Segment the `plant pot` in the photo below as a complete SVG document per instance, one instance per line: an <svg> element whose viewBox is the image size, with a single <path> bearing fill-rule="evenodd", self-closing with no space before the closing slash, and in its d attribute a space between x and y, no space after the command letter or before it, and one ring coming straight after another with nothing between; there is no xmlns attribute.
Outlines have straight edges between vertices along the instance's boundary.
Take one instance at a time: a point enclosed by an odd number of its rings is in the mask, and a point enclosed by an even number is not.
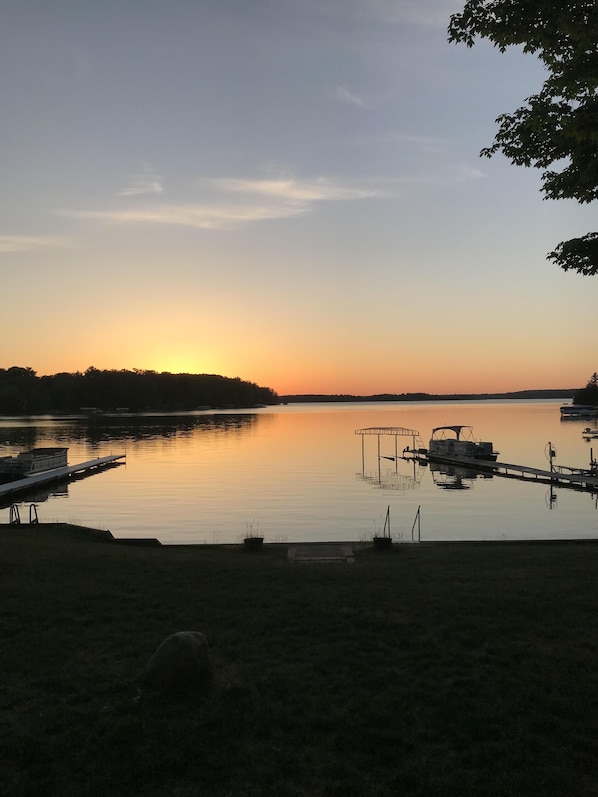
<svg viewBox="0 0 598 797"><path fill-rule="evenodd" d="M377 549L384 550L389 549L392 544L392 538L385 536L375 536L373 539L374 545Z"/></svg>
<svg viewBox="0 0 598 797"><path fill-rule="evenodd" d="M261 549L263 543L264 537L248 537L244 539L244 546L247 551L257 551Z"/></svg>

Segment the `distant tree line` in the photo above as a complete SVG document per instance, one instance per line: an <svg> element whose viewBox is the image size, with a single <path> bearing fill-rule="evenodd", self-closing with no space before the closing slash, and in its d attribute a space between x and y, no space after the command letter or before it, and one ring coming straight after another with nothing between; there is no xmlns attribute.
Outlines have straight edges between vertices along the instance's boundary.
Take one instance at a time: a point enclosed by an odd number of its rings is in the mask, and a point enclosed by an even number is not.
<svg viewBox="0 0 598 797"><path fill-rule="evenodd" d="M286 395L281 396L280 400L285 403L318 402L347 402L406 401L475 400L510 399L524 400L529 399L560 399L574 395L575 388L563 389L526 390L502 393L490 393L474 394L470 393L452 394L406 393L397 394L389 393L369 395L363 395L339 394L335 395L323 394Z"/></svg>
<svg viewBox="0 0 598 797"><path fill-rule="evenodd" d="M273 390L240 379L208 374L176 374L143 370L100 370L90 366L85 372L65 373L38 377L32 368L14 367L0 370L0 414L75 413L84 408L104 411L127 410L132 412L149 411L181 411L202 408L240 408L278 403L278 397Z"/></svg>
<svg viewBox="0 0 598 797"><path fill-rule="evenodd" d="M591 406L598 407L598 373L595 372L589 380L585 387L577 391L574 396L573 403Z"/></svg>

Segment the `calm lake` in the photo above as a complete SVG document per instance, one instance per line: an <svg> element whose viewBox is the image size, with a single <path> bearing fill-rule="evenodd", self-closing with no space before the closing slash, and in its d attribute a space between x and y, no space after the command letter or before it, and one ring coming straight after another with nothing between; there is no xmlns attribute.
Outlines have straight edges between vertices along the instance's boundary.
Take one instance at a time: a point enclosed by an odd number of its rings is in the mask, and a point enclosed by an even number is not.
<svg viewBox="0 0 598 797"><path fill-rule="evenodd" d="M598 457L598 441L584 441L581 431L597 421L560 421L559 402L493 402L410 402L307 404L271 407L253 410L172 415L0 418L0 439L4 456L39 446L69 446L69 465L113 453L126 453L126 464L35 496L40 522L70 522L109 530L117 537L157 537L164 543L239 543L251 528L268 542L365 540L382 531L388 505L393 539L411 541L416 513L421 506L421 539L427 541L598 538L597 496L589 493L502 478L441 473L413 463L385 459L394 454L394 437L382 438L379 461L376 436L363 438L354 431L369 427L398 426L418 430L426 447L433 427L450 424L472 425L477 438L492 441L501 461L547 469L546 446L550 440L557 452L555 464L588 468L591 445ZM20 503L21 520L26 523L31 499ZM0 509L0 522L9 522L9 508ZM399 437L399 452L413 440Z"/></svg>

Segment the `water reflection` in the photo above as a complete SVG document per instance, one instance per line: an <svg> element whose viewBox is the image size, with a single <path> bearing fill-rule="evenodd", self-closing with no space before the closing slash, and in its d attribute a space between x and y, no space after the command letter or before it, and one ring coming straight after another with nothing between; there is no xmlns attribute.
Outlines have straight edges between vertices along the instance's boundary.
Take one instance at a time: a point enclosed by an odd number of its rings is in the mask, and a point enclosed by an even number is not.
<svg viewBox="0 0 598 797"><path fill-rule="evenodd" d="M271 422L271 415L233 413L217 415L165 415L161 416L127 415L98 415L68 418L0 419L0 443L9 448L23 450L55 444L80 443L93 449L106 443L118 442L123 445L157 439L188 438L197 433L245 434Z"/></svg>
<svg viewBox="0 0 598 797"><path fill-rule="evenodd" d="M451 490L466 490L471 488L476 479L490 480L494 477L493 473L464 467L449 463L437 462L432 462L419 458L410 458L381 456L381 460L385 459L394 460L395 468L391 469L379 467L377 471L362 471L355 474L357 478L380 489L393 490L412 490L420 487L424 473L428 469L432 477L433 484L440 489ZM399 463L402 459L409 464L405 466L402 462L400 470Z"/></svg>
<svg viewBox="0 0 598 797"><path fill-rule="evenodd" d="M366 437L364 452L355 430L372 427L401 427L418 430L426 441L432 428L448 424L471 424L484 439L493 440L506 461L546 469L545 446L549 439L558 452L557 464L584 466L589 454L579 425L560 423L559 404L467 402L425 403L398 402L358 405L312 405L277 407L245 412L232 411L179 415L0 419L0 442L11 456L27 448L57 445L69 446L69 462L74 463L105 454L127 452L126 466L69 485L62 494L49 491L39 521L73 522L110 530L118 537L157 537L164 543L240 542L249 522L256 522L267 541L357 540L390 503L396 533L410 540L413 520L421 504L423 540L598 537L597 497L560 487L545 501L547 487L503 478L490 479L465 473L443 473L400 458L404 441L382 438L379 462L377 438Z"/></svg>
<svg viewBox="0 0 598 797"><path fill-rule="evenodd" d="M24 450L41 447L39 441L41 438L40 429L36 426L25 426L21 425L9 426L6 421L0 421L0 444L8 449L18 449L15 451L3 450L3 455L9 455Z"/></svg>
<svg viewBox="0 0 598 797"><path fill-rule="evenodd" d="M477 478L488 479L493 479L493 473L479 471L447 463L435 462L430 462L430 470L434 484L441 489L452 490L466 490L472 487Z"/></svg>
<svg viewBox="0 0 598 797"><path fill-rule="evenodd" d="M360 472L356 474L356 477L374 486L379 489L400 491L413 490L417 489L421 483L421 475L407 475L391 471L379 472Z"/></svg>

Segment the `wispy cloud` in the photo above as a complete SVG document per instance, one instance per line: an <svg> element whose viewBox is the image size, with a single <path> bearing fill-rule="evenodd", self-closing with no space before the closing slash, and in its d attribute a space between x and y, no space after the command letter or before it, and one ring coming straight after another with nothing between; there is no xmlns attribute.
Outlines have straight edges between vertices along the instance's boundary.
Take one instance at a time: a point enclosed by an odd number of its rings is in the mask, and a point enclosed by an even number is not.
<svg viewBox="0 0 598 797"><path fill-rule="evenodd" d="M480 169L463 164L456 163L435 164L428 169L397 177L388 177L380 178L376 181L380 188L387 188L386 193L380 195L393 196L404 194L410 187L423 186L449 186L481 179L486 179L488 175Z"/></svg>
<svg viewBox="0 0 598 797"><path fill-rule="evenodd" d="M483 179L487 178L487 173L478 168L461 164L454 167L454 176L457 182L467 182L472 180Z"/></svg>
<svg viewBox="0 0 598 797"><path fill-rule="evenodd" d="M203 230L228 230L253 223L294 218L313 211L319 204L329 202L343 202L399 196L417 185L451 184L484 177L484 173L478 169L461 165L445 165L442 169L411 175L365 179L357 184L321 177L310 180L303 180L286 177L274 179L215 178L202 181L202 188L215 190L221 197L211 202L149 205L102 210L61 210L60 215L76 219L122 225L145 224L180 226ZM226 196L244 196L244 203L226 201ZM38 239L22 239L25 247L27 240L40 244ZM15 247L17 239L12 239Z"/></svg>
<svg viewBox="0 0 598 797"><path fill-rule="evenodd" d="M210 202L149 205L101 210L60 210L58 214L69 218L121 225L146 224L180 226L203 230L230 230L244 225L266 221L294 218L312 211L323 202L343 202L400 196L412 187L419 185L449 184L485 177L484 173L478 169L462 165L446 165L440 169L412 175L373 177L354 184L323 177L308 180L303 180L286 177L274 179L213 178L202 181L202 186L220 194L220 198ZM20 251L56 244L58 239L5 237L0 237L0 251ZM244 196L244 202L228 202L225 197Z"/></svg>
<svg viewBox="0 0 598 797"><path fill-rule="evenodd" d="M214 189L222 195L245 195L245 204L231 203L221 199L208 203L169 204L121 209L99 210L62 210L59 214L72 218L92 220L109 223L128 224L140 223L177 225L201 229L230 229L237 226L269 220L292 218L311 211L317 203L333 201L351 201L386 195L386 191L371 185L350 185L325 178L311 180L215 178L203 181L204 186Z"/></svg>
<svg viewBox="0 0 598 797"><path fill-rule="evenodd" d="M42 236L0 235L0 253L17 253L38 251L46 249L60 248L68 246L68 240L62 237Z"/></svg>
<svg viewBox="0 0 598 797"><path fill-rule="evenodd" d="M292 217L304 212L305 208L298 206L238 206L190 205L164 205L156 207L122 210L92 211L62 211L61 214L73 218L119 224L161 224L190 227L204 230L227 229L243 224L260 221Z"/></svg>
<svg viewBox="0 0 598 797"><path fill-rule="evenodd" d="M345 85L341 85L336 88L336 97L339 102L349 105L362 108L366 107L365 103L362 98L352 91Z"/></svg>
<svg viewBox="0 0 598 797"><path fill-rule="evenodd" d="M377 190L371 187L363 186L352 186L326 178L322 177L311 181L290 179L267 180L251 179L219 178L211 180L211 184L225 191L240 193L271 196L289 202L313 203L323 201L343 201L370 198L378 194Z"/></svg>
<svg viewBox="0 0 598 797"><path fill-rule="evenodd" d="M158 175L152 165L148 163L144 163L139 171L130 175L125 186L118 193L119 196L134 196L150 194L160 194L164 191L160 175Z"/></svg>

